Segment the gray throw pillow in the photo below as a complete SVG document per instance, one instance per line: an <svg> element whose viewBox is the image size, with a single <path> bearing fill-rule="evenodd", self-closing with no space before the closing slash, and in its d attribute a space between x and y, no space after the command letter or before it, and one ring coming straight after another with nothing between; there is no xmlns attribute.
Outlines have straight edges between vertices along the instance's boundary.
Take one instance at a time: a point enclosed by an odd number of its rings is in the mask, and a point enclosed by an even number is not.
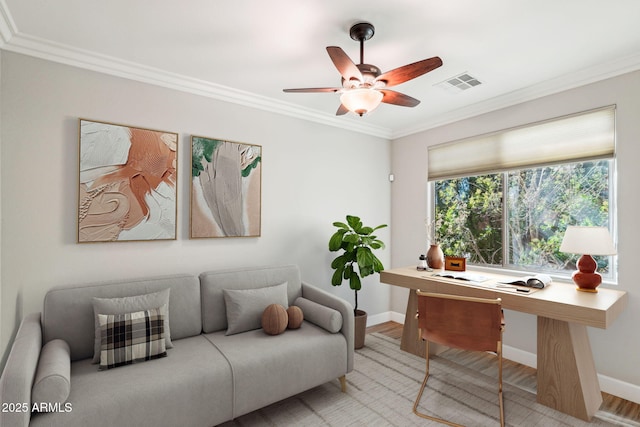
<svg viewBox="0 0 640 427"><path fill-rule="evenodd" d="M42 348L32 389L32 402L40 408L45 409L52 404L63 404L67 399L70 392L70 351L69 346L64 340L56 339L45 344Z"/></svg>
<svg viewBox="0 0 640 427"><path fill-rule="evenodd" d="M247 331L261 328L261 318L265 308L271 304L279 304L286 308L288 307L287 287L287 282L279 285L254 289L237 290L223 289L225 304L228 328L225 335L231 335Z"/></svg>
<svg viewBox="0 0 640 427"><path fill-rule="evenodd" d="M93 364L100 363L101 339L101 333L98 315L103 314L108 315L123 314L161 307L161 313L164 319L164 329L165 345L167 349L174 347L170 338L168 304L169 306L170 289L166 289L161 291L153 293L135 296L118 298L93 298L95 332Z"/></svg>
<svg viewBox="0 0 640 427"><path fill-rule="evenodd" d="M341 313L338 311L302 297L300 297L295 300L294 305L300 307L303 312L304 319L317 325L332 333L338 333L342 327L343 321Z"/></svg>

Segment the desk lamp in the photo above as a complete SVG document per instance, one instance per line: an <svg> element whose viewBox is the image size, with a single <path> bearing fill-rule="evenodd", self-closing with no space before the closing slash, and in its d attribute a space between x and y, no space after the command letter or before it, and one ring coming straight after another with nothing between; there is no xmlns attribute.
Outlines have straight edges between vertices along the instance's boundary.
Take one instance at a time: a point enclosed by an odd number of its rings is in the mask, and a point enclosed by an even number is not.
<svg viewBox="0 0 640 427"><path fill-rule="evenodd" d="M582 254L576 264L578 270L573 273L572 278L574 282L577 286L577 290L587 292L597 292L597 287L602 282L602 278L600 274L596 272L597 267L597 263L591 255L616 255L616 250L607 227L574 226L568 226L559 250L566 253Z"/></svg>

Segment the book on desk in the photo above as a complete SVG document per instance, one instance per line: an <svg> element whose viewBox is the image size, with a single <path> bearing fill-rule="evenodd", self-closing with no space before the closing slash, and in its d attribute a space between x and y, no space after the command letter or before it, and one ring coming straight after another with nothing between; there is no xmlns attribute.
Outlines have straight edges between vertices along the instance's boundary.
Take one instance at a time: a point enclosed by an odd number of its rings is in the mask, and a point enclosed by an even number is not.
<svg viewBox="0 0 640 427"><path fill-rule="evenodd" d="M514 279L510 279L487 285L504 290L510 290L518 292L527 293L534 292L544 288L550 284L552 280L550 276L543 274L537 274ZM488 286L484 284L492 279L482 275L468 272L446 271L432 274L434 276L459 280L483 286Z"/></svg>
<svg viewBox="0 0 640 427"><path fill-rule="evenodd" d="M444 272L435 273L434 276L441 277L480 283L490 280L488 277L477 274L467 272L449 271L442 271Z"/></svg>
<svg viewBox="0 0 640 427"><path fill-rule="evenodd" d="M541 289L547 286L552 282L552 278L548 275L544 274L537 274L532 276L527 276L513 280L507 281L501 281L500 283L517 286L528 287L532 288Z"/></svg>

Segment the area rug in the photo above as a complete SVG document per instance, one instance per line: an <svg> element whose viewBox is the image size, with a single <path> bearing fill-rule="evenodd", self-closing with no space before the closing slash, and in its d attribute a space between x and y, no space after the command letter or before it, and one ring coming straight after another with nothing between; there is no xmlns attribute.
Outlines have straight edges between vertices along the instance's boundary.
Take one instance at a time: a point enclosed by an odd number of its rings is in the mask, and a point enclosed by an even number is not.
<svg viewBox="0 0 640 427"><path fill-rule="evenodd" d="M238 418L221 426L227 427L236 426L368 426L421 426L442 425L416 416L411 410L424 375L425 363L423 359L400 350L398 340L375 333L366 336L366 346L355 353L354 371L347 375L347 393L341 393L338 380L323 385ZM440 357L433 356L430 363L431 374L421 402L420 411L467 426L499 426L499 410L497 396L497 377L480 373ZM537 403L535 394L504 382L504 399L505 421L507 426L636 426L640 425L599 411L590 423L585 422Z"/></svg>

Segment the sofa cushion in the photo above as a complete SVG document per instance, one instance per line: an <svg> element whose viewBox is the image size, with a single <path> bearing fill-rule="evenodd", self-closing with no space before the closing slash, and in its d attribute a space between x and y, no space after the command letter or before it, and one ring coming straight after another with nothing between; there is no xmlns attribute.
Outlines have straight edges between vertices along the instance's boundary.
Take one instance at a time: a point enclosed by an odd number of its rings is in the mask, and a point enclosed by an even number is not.
<svg viewBox="0 0 640 427"><path fill-rule="evenodd" d="M319 326L332 333L338 333L342 327L343 321L341 313L333 309L299 296L294 303L294 305L300 307L304 313L305 319Z"/></svg>
<svg viewBox="0 0 640 427"><path fill-rule="evenodd" d="M334 380L347 373L347 344L344 335L329 333L323 329L305 321L299 329L289 330L282 334L274 336L265 335L261 329L228 336L222 331L204 335L208 339L225 355L233 369L234 417L240 416L316 386Z"/></svg>
<svg viewBox="0 0 640 427"><path fill-rule="evenodd" d="M232 419L232 378L231 369L224 357L203 335L173 341L174 347L168 356L148 363L141 363L101 372L88 359L72 363L71 370L73 385L67 403L73 409L66 412L33 414L30 427L53 427L86 426L96 427L133 426L139 427L213 426Z"/></svg>
<svg viewBox="0 0 640 427"><path fill-rule="evenodd" d="M32 389L32 402L40 407L45 408L49 407L49 404L64 403L68 398L70 391L70 352L68 344L62 340L57 339L49 342L43 346L40 356ZM40 405L43 403L47 405Z"/></svg>
<svg viewBox="0 0 640 427"><path fill-rule="evenodd" d="M286 282L288 287L287 289L288 305L291 305L296 298L302 295L300 273L297 265L280 266L222 270L200 273L202 300L202 328L205 333L224 330L228 329L223 289L254 289L277 285Z"/></svg>
<svg viewBox="0 0 640 427"><path fill-rule="evenodd" d="M166 304L163 308L159 308L123 314L98 314L99 319L101 339L100 358L100 370L104 370L160 358L166 356L164 325L164 317L161 313L166 311Z"/></svg>
<svg viewBox="0 0 640 427"><path fill-rule="evenodd" d="M287 283L283 283L278 285L254 289L247 289L239 290L223 289L228 326L226 334L229 335L248 331L261 328L261 321L262 315L267 306L274 304L278 304L288 308L287 289Z"/></svg>
<svg viewBox="0 0 640 427"><path fill-rule="evenodd" d="M192 275L172 275L140 279L111 281L61 287L55 287L46 293L42 315L42 330L44 342L59 338L64 340L69 344L72 361L93 357L95 349L95 323L92 301L94 297L105 298L125 297L151 293L170 288L169 314L170 318L170 329L172 341L183 338L200 334L202 327L200 297L200 284L197 277Z"/></svg>
<svg viewBox="0 0 640 427"><path fill-rule="evenodd" d="M170 299L170 289L164 289L162 291L148 294L117 298L93 298L93 306L95 318L95 331L94 352L93 363L99 363L101 356L101 326L98 318L100 314L108 315L113 314L122 314L152 309L160 307L164 322L163 328L165 344L166 348L172 348L169 321L168 307Z"/></svg>

